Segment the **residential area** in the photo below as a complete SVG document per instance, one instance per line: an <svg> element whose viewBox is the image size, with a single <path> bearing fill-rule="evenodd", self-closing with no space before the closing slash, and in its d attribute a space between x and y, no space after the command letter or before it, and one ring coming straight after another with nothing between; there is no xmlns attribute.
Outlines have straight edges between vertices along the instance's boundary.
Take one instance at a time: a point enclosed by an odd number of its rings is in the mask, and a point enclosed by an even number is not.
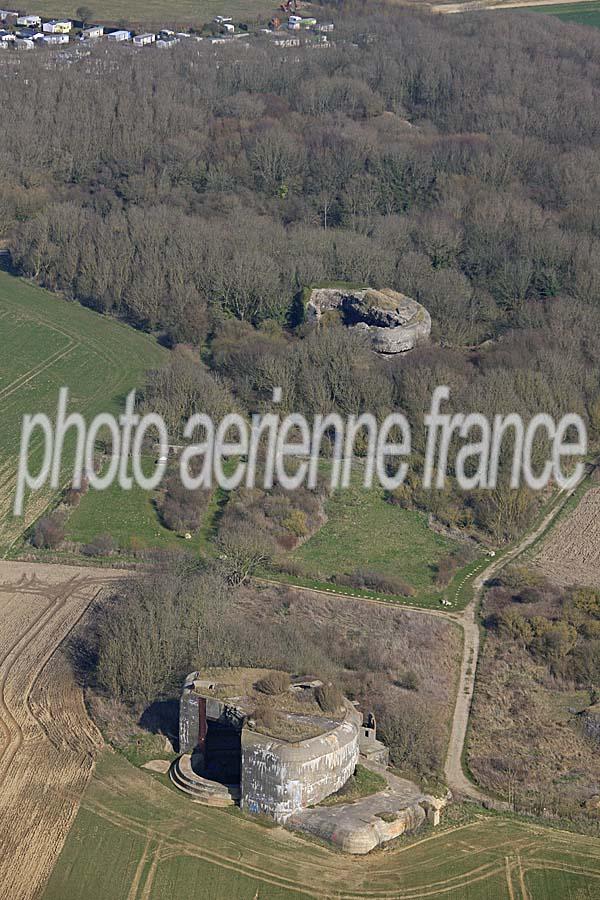
<svg viewBox="0 0 600 900"><path fill-rule="evenodd" d="M46 18L36 14L21 13L15 10L0 10L0 50L32 50L36 48L61 47L75 43L88 45L101 41L118 44L128 44L137 48L153 46L160 49L168 49L183 41L206 41L211 44L224 44L239 40L246 41L250 38L261 38L272 42L276 47L297 47L304 45L319 47L330 46L334 24L330 22L319 22L315 17L287 14L292 7L290 3L281 7L281 16L273 16L265 27L256 28L242 22L235 24L232 16L218 15L200 30L176 31L166 27L156 32L132 30L120 27L112 27L64 18Z"/></svg>

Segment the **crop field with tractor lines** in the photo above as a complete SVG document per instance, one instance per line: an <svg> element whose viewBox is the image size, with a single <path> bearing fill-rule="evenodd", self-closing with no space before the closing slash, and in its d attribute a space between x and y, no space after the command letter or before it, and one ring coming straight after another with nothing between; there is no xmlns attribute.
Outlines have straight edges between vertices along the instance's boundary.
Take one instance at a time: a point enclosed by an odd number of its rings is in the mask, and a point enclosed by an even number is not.
<svg viewBox="0 0 600 900"><path fill-rule="evenodd" d="M44 900L76 900L100 889L105 900L160 900L167 896L216 900L228 896L241 900L297 900L301 897L407 900L429 897L469 900L594 900L600 888L600 848L597 840L475 810L464 822L447 822L436 830L410 837L365 858L351 858L278 828L270 828L230 811L207 808L191 802L171 788L165 776L154 776L138 770L114 753L102 754L60 859L44 895Z"/></svg>
<svg viewBox="0 0 600 900"><path fill-rule="evenodd" d="M565 585L576 584L587 586L600 586L600 488L595 487L587 491L577 506L559 522L558 526L552 530L541 546L535 558L535 564L544 574L557 583Z"/></svg>
<svg viewBox="0 0 600 900"><path fill-rule="evenodd" d="M89 779L102 739L86 712L81 691L76 684L69 663L58 649L112 575L90 569L83 573L63 567L37 567L34 574L27 564L3 562L0 574L0 847L0 898L14 900L37 897L52 870L77 810L79 801Z"/></svg>

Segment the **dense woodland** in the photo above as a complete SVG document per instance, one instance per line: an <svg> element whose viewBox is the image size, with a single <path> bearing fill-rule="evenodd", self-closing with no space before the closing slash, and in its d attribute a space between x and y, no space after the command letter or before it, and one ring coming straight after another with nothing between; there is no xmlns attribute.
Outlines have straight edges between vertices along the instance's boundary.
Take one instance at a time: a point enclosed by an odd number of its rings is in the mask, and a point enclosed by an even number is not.
<svg viewBox="0 0 600 900"><path fill-rule="evenodd" d="M105 46L73 64L48 65L27 57L1 70L0 228L22 273L81 302L159 334L171 345L185 343L219 377L195 396L252 411L264 407L275 384L284 388L283 408L309 413L405 410L417 423L435 385L448 383L457 407L486 413L578 411L591 419L593 437L600 426L598 345L600 336L600 181L597 169L600 105L600 34L543 17L518 14L437 17L373 8L369 15L350 8L338 16L334 49L178 47L170 54L139 54ZM301 286L340 279L399 289L425 303L434 318L433 345L399 359L380 361L356 336L332 327L313 334L297 324L297 297ZM444 523L483 528L499 540L512 536L533 515L534 501L524 492L463 499L451 494L422 497L412 485L398 500L431 509Z"/></svg>

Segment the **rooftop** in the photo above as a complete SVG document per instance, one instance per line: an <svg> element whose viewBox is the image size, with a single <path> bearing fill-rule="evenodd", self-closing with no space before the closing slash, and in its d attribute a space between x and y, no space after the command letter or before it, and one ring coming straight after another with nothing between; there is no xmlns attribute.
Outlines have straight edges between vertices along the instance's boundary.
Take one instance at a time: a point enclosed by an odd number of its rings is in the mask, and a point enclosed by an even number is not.
<svg viewBox="0 0 600 900"><path fill-rule="evenodd" d="M201 696L216 698L226 705L234 708L245 717L247 727L279 740L294 741L305 740L331 730L344 718L344 710L334 713L324 712L316 700L315 690L323 684L318 679L302 676L295 677L283 672L271 669L247 668L213 668L200 671L193 682L193 690ZM271 683L276 687L279 678L283 689L270 692L269 687Z"/></svg>

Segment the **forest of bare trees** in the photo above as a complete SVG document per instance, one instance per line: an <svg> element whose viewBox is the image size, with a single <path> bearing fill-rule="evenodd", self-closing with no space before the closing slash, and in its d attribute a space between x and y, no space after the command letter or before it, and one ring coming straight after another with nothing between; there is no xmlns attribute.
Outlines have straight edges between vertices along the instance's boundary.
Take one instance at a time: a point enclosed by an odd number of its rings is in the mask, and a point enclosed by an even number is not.
<svg viewBox="0 0 600 900"><path fill-rule="evenodd" d="M600 105L600 33L543 17L516 13L438 17L372 6L370 13L349 8L336 20L336 46L327 50L180 46L169 54L134 54L104 45L76 63L48 68L32 57L1 71L0 230L21 273L69 297L159 335L170 346L186 344L188 359L150 377L144 402L178 421L200 404L212 410L264 410L275 386L283 387L282 409L307 413L371 411L379 416L399 407L417 424L437 383L450 385L454 406L485 413L579 412L590 422L594 441L600 431L599 347L600 335L600 180L597 169ZM298 296L302 286L338 280L391 287L413 296L431 310L433 345L392 360L377 359L358 336L335 327L312 331L297 320ZM457 498L452 491L425 497L410 483L406 495L391 499L431 510L444 524L481 527L500 541L513 536L534 515L535 503L526 491ZM414 433L415 455L422 451L423 434Z"/></svg>

